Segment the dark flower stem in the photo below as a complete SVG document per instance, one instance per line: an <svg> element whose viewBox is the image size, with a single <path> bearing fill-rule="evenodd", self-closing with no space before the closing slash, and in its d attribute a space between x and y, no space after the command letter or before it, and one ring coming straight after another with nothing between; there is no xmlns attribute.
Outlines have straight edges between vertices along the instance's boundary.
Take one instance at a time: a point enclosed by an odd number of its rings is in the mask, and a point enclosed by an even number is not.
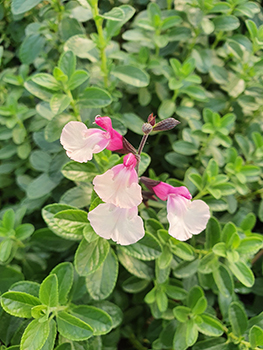
<svg viewBox="0 0 263 350"><path fill-rule="evenodd" d="M148 134L144 134L141 140L138 150L137 154L139 155L137 156L140 156L145 145L146 141L148 137ZM139 164L140 162L140 158L139 158L136 165L135 169L138 174Z"/></svg>

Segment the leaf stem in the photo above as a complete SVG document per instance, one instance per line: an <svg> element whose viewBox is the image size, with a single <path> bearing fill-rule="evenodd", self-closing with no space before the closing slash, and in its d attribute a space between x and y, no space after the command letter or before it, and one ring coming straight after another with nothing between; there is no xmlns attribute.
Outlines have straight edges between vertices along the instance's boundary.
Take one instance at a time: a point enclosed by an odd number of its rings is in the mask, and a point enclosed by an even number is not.
<svg viewBox="0 0 263 350"><path fill-rule="evenodd" d="M100 51L101 63L101 68L104 78L104 84L105 88L108 88L108 73L109 75L107 64L107 59L105 50L106 46L106 41L104 37L102 23L103 23L103 19L99 17L98 3L97 1L93 3L92 10L93 16L97 30L98 36L98 47Z"/></svg>

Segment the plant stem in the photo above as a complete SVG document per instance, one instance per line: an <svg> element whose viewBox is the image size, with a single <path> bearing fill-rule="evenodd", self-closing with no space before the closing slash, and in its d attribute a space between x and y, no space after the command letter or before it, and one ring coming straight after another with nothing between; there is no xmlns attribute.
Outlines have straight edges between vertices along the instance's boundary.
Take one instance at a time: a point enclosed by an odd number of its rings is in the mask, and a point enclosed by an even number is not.
<svg viewBox="0 0 263 350"><path fill-rule="evenodd" d="M148 137L148 134L144 134L141 140L138 150L137 154L138 154L139 157L143 149L145 144ZM140 161L140 156L139 159L138 158L137 163L135 169L138 174L139 165Z"/></svg>
<svg viewBox="0 0 263 350"><path fill-rule="evenodd" d="M104 84L105 88L108 88L108 74L107 59L105 51L106 46L106 42L104 37L102 23L103 23L103 19L99 17L98 3L97 1L93 4L92 9L93 16L97 30L99 42L98 43L98 47L100 51L101 64L101 68L104 78Z"/></svg>

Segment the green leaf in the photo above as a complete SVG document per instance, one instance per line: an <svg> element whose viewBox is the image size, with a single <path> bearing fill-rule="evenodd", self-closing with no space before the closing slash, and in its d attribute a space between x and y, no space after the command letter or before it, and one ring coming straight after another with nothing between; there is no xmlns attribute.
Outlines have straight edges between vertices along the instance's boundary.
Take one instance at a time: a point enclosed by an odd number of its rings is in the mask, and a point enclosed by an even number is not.
<svg viewBox="0 0 263 350"><path fill-rule="evenodd" d="M172 253L184 260L189 261L191 261L195 259L195 253L191 246L188 244L183 242L179 242L172 238L170 238L169 242Z"/></svg>
<svg viewBox="0 0 263 350"><path fill-rule="evenodd" d="M33 34L31 35L26 37L24 41L22 43L19 49L19 57L23 64L31 64L37 58L44 46L45 42L45 38L41 36L38 34Z"/></svg>
<svg viewBox="0 0 263 350"><path fill-rule="evenodd" d="M252 286L254 283L254 276L252 271L244 262L240 261L236 262L229 262L229 267L231 271L239 281L247 287L252 287Z"/></svg>
<svg viewBox="0 0 263 350"><path fill-rule="evenodd" d="M197 272L198 268L199 261L197 258L196 260L190 261L184 261L178 264L173 271L173 274L178 278L186 278L191 276Z"/></svg>
<svg viewBox="0 0 263 350"><path fill-rule="evenodd" d="M162 119L168 118L172 116L174 114L175 110L175 102L172 100L170 100L166 99L168 100L163 100L160 105L158 109L158 116Z"/></svg>
<svg viewBox="0 0 263 350"><path fill-rule="evenodd" d="M66 312L59 312L57 316L57 320L58 330L61 335L66 338L75 341L80 341L85 340L89 338L93 335L93 331L92 327L85 322L78 318Z"/></svg>
<svg viewBox="0 0 263 350"><path fill-rule="evenodd" d="M53 95L51 91L45 88L38 85L31 80L29 80L24 83L24 87L32 94L41 99L49 102Z"/></svg>
<svg viewBox="0 0 263 350"><path fill-rule="evenodd" d="M138 293L143 290L149 285L149 281L147 280L140 279L134 276L132 276L123 282L122 286L123 290L127 292L128 293L134 293L134 294Z"/></svg>
<svg viewBox="0 0 263 350"><path fill-rule="evenodd" d="M186 322L184 323L180 323L177 327L173 340L173 347L171 348L178 350L186 350L189 348L188 343L187 334L187 330L188 326Z"/></svg>
<svg viewBox="0 0 263 350"><path fill-rule="evenodd" d="M10 291L5 293L1 296L1 304L4 310L8 313L14 316L19 317L27 318L31 318L31 308L37 305L40 305L41 303L39 299L27 293Z"/></svg>
<svg viewBox="0 0 263 350"><path fill-rule="evenodd" d="M187 292L182 288L172 285L166 285L165 287L165 291L168 296L173 299L178 300L184 300L187 296Z"/></svg>
<svg viewBox="0 0 263 350"><path fill-rule="evenodd" d="M174 151L180 154L185 155L193 155L197 153L198 151L198 149L193 143L185 141L177 141L172 144L172 146Z"/></svg>
<svg viewBox="0 0 263 350"><path fill-rule="evenodd" d="M248 321L246 313L238 302L232 302L229 307L229 320L232 327L232 332L233 332L235 336L240 337L244 334L248 326Z"/></svg>
<svg viewBox="0 0 263 350"><path fill-rule="evenodd" d="M52 319L50 319L49 322L49 333L48 337L46 341L41 349L42 350L53 350L54 348L55 339L57 335L56 324L56 322Z"/></svg>
<svg viewBox="0 0 263 350"><path fill-rule="evenodd" d="M54 219L56 220L58 226L65 231L71 233L80 237L83 235L83 230L89 223L87 217L87 212L77 209L68 209L60 211L54 215Z"/></svg>
<svg viewBox="0 0 263 350"><path fill-rule="evenodd" d="M213 22L215 26L215 30L218 31L228 31L236 29L240 26L240 23L237 17L230 15L220 15L222 16L218 16L213 19Z"/></svg>
<svg viewBox="0 0 263 350"><path fill-rule="evenodd" d="M154 260L161 255L162 249L156 238L152 235L150 233L146 232L143 238L137 242L131 245L125 246L120 247L120 249L124 251L125 253L134 257L138 259L147 261L152 260Z"/></svg>
<svg viewBox="0 0 263 350"><path fill-rule="evenodd" d="M220 225L218 221L215 217L211 217L208 222L207 224L206 231L206 243L205 245L206 249L211 249L216 244L221 241L220 240L221 230Z"/></svg>
<svg viewBox="0 0 263 350"><path fill-rule="evenodd" d="M141 176L147 169L151 161L151 157L147 154L143 152L142 152L140 157L139 170L138 175Z"/></svg>
<svg viewBox="0 0 263 350"><path fill-rule="evenodd" d="M124 267L133 275L139 278L148 280L153 278L153 272L152 268L144 262L137 259L131 256L127 255L124 251L119 248L117 248L117 252L119 260Z"/></svg>
<svg viewBox="0 0 263 350"><path fill-rule="evenodd" d="M58 284L58 293L59 303L62 305L66 304L68 300L68 295L70 291L73 284L74 270L72 264L68 262L64 262L59 264L49 273L57 276Z"/></svg>
<svg viewBox="0 0 263 350"><path fill-rule="evenodd" d="M218 267L218 257L212 252L203 257L200 261L198 269L198 271L204 274L208 274L217 269Z"/></svg>
<svg viewBox="0 0 263 350"><path fill-rule="evenodd" d="M201 86L188 86L188 87L180 89L180 92L184 93L188 95L192 98L198 101L206 101L207 99L205 91Z"/></svg>
<svg viewBox="0 0 263 350"><path fill-rule="evenodd" d="M216 318L209 314L203 313L205 314L200 315L200 317L202 321L202 323L197 323L197 325L198 331L208 336L215 337L217 337L223 334L224 330L224 328L220 321Z"/></svg>
<svg viewBox="0 0 263 350"><path fill-rule="evenodd" d="M193 286L190 290L187 299L187 306L188 306L192 309L193 309L201 298L204 297L204 293L201 287L197 286Z"/></svg>
<svg viewBox="0 0 263 350"><path fill-rule="evenodd" d="M4 214L3 217L2 221L2 225L5 229L10 230L12 230L14 228L15 218L15 214L13 210L14 209L7 209Z"/></svg>
<svg viewBox="0 0 263 350"><path fill-rule="evenodd" d="M42 304L46 305L50 307L54 307L58 306L58 279L56 275L54 274L49 274L51 275L47 276L41 284L39 294L39 298L42 303Z"/></svg>
<svg viewBox="0 0 263 350"><path fill-rule="evenodd" d="M213 273L213 277L216 284L220 292L221 293L226 297L230 297L233 293L234 289L234 285L232 277L228 269L222 264L220 264L218 268L219 269L214 270Z"/></svg>
<svg viewBox="0 0 263 350"><path fill-rule="evenodd" d="M81 95L81 97L79 100L79 105L80 103L83 108L100 108L108 106L112 102L112 98L111 97L107 91L96 87L87 87Z"/></svg>
<svg viewBox="0 0 263 350"><path fill-rule="evenodd" d="M207 299L204 297L200 297L202 298L199 298L197 302L193 308L192 307L192 312L196 315L202 314L206 309L207 307Z"/></svg>
<svg viewBox="0 0 263 350"><path fill-rule="evenodd" d="M78 182L90 182L97 174L98 176L98 171L96 167L93 163L90 162L86 163L78 163L74 161L71 161L63 166L62 170L61 170L63 175L67 178L73 181Z"/></svg>
<svg viewBox="0 0 263 350"><path fill-rule="evenodd" d="M149 82L149 76L146 72L139 68L133 66L125 65L119 65L121 66L116 66L111 72L111 74L127 84L137 87L144 87L148 86Z"/></svg>
<svg viewBox="0 0 263 350"><path fill-rule="evenodd" d="M199 191L201 191L203 187L202 181L202 177L198 174L196 173L192 173L188 176L190 180L196 187L197 187Z"/></svg>
<svg viewBox="0 0 263 350"><path fill-rule="evenodd" d="M15 15L19 15L28 11L40 3L43 0L12 0L11 9L13 14Z"/></svg>
<svg viewBox="0 0 263 350"><path fill-rule="evenodd" d="M17 282L24 279L24 278L23 274L16 269L9 266L0 266L0 292L3 293L7 291L11 286L12 285Z"/></svg>
<svg viewBox="0 0 263 350"><path fill-rule="evenodd" d="M44 322L40 323L37 319L31 322L27 327L24 332L21 341L21 350L40 350L46 341L48 337L49 333L49 321Z"/></svg>
<svg viewBox="0 0 263 350"><path fill-rule="evenodd" d="M113 7L109 12L103 13L103 15L98 16L100 17L108 20L115 21L123 21L125 17L124 11L119 7Z"/></svg>
<svg viewBox="0 0 263 350"><path fill-rule="evenodd" d="M255 325L249 330L249 341L253 349L254 348L258 346L262 346L263 344L263 330L259 326Z"/></svg>
<svg viewBox="0 0 263 350"><path fill-rule="evenodd" d="M69 50L73 52L77 57L84 58L90 58L94 59L92 55L89 52L93 49L94 49L96 45L93 41L89 39L84 35L75 35L71 37L70 37L64 45L64 50L67 51ZM65 69L64 71L64 66L61 65L60 69L61 68L65 74L67 74Z"/></svg>
<svg viewBox="0 0 263 350"><path fill-rule="evenodd" d="M67 77L70 78L74 72L75 71L76 63L76 58L73 52L71 51L65 51L60 57L58 64L58 66Z"/></svg>
<svg viewBox="0 0 263 350"><path fill-rule="evenodd" d="M15 234L16 238L22 241L23 240L29 237L33 234L34 230L34 226L31 224L22 224L18 226L17 226L15 230L16 233Z"/></svg>
<svg viewBox="0 0 263 350"><path fill-rule="evenodd" d="M190 312L191 314L191 309L188 307L182 306L178 306L173 309L173 313L176 319L180 322L185 323L188 319Z"/></svg>
<svg viewBox="0 0 263 350"><path fill-rule="evenodd" d="M95 306L101 309L111 316L112 322L112 327L115 328L122 323L123 315L121 309L116 305L108 301L100 301L94 303Z"/></svg>
<svg viewBox="0 0 263 350"><path fill-rule="evenodd" d="M160 311L161 312L165 312L167 310L168 304L168 299L164 291L159 289L157 289L156 294L156 301L158 308Z"/></svg>
<svg viewBox="0 0 263 350"><path fill-rule="evenodd" d="M53 91L57 91L61 89L62 89L62 87L61 85L52 75L44 73L38 73L31 77L31 80L37 84Z"/></svg>
<svg viewBox="0 0 263 350"><path fill-rule="evenodd" d="M53 113L57 114L61 114L70 104L71 100L69 96L62 94L56 94L51 98L50 105L51 109Z"/></svg>
<svg viewBox="0 0 263 350"><path fill-rule="evenodd" d="M107 298L112 292L115 286L117 280L118 274L118 260L113 250L111 248L105 260L99 268L93 273L89 275L86 279L86 283L87 289L92 298L96 300L101 300Z"/></svg>
<svg viewBox="0 0 263 350"><path fill-rule="evenodd" d="M45 135L45 139L49 142L53 142L59 139L63 128L66 124L75 119L69 114L61 114L59 115L55 115L48 123L45 128L44 135ZM42 164L42 166L45 165L47 171L47 167L46 164Z"/></svg>
<svg viewBox="0 0 263 350"><path fill-rule="evenodd" d="M200 341L194 345L193 350L229 350L228 343L225 338L221 337L214 339L216 338L209 339L202 341Z"/></svg>
<svg viewBox="0 0 263 350"><path fill-rule="evenodd" d="M243 219L241 223L240 224L240 228L245 231L248 230L252 230L256 223L256 215L253 213L248 213Z"/></svg>
<svg viewBox="0 0 263 350"><path fill-rule="evenodd" d="M76 70L71 76L67 84L67 85L70 90L74 90L76 88L80 85L84 83L89 77L89 75L86 71L82 70Z"/></svg>
<svg viewBox="0 0 263 350"><path fill-rule="evenodd" d="M88 243L85 238L81 242L76 252L75 257L75 266L77 271L80 276L87 276L91 274L99 268L106 258L110 248L110 245L108 241L102 238L100 238L95 241Z"/></svg>
<svg viewBox="0 0 263 350"><path fill-rule="evenodd" d="M118 8L122 10L124 14L124 18L120 21L113 21L108 19L106 25L106 29L107 37L110 38L118 34L121 29L126 22L134 15L135 11L135 10L132 6L128 5L122 5L118 7Z"/></svg>
<svg viewBox="0 0 263 350"><path fill-rule="evenodd" d="M52 205L45 206L42 210L42 214L43 218L49 227L54 233L63 238L67 239L76 240L80 240L82 237L82 232L80 235L80 232L75 233L71 232L65 231L65 227L61 229L61 227L57 225L60 220L55 218L55 215L60 212L64 210L71 209L75 209L76 211L76 208L63 204L50 204Z"/></svg>
<svg viewBox="0 0 263 350"><path fill-rule="evenodd" d="M94 337L95 336L96 336L108 333L112 328L112 321L110 316L104 311L97 308L93 306L80 305L73 308L70 312L72 315L80 319L86 323L86 324L90 325L93 330Z"/></svg>
<svg viewBox="0 0 263 350"><path fill-rule="evenodd" d="M56 183L52 181L48 175L49 174L44 173L34 179L28 186L26 190L27 195L29 199L34 199L42 197L45 195L49 194L57 185Z"/></svg>
<svg viewBox="0 0 263 350"><path fill-rule="evenodd" d="M11 238L7 238L2 241L1 240L0 247L0 262L5 263L7 263L9 259L12 259L12 254L13 242Z"/></svg>
<svg viewBox="0 0 263 350"><path fill-rule="evenodd" d="M246 255L253 255L257 253L262 247L263 246L263 242L261 238L257 237L249 236L251 237L247 237L242 240L241 240L240 244L237 248L236 250L239 254Z"/></svg>

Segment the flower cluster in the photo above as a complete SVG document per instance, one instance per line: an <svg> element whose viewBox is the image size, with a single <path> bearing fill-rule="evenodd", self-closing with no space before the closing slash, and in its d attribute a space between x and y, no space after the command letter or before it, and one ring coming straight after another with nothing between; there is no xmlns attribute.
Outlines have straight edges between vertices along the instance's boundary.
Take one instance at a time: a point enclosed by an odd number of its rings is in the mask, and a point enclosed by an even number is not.
<svg viewBox="0 0 263 350"><path fill-rule="evenodd" d="M155 124L155 118L151 114L143 127L144 135L137 154L135 150L122 135L112 128L111 118L96 116L95 123L103 129L88 129L85 124L75 121L70 122L63 128L60 141L70 158L78 162L86 162L92 159L92 155L106 149L126 154L123 159L123 164L118 164L101 175L97 175L93 181L95 191L104 203L100 204L88 214L89 221L95 232L100 236L106 239L111 239L121 245L127 245L135 243L143 237L145 233L142 220L138 213L138 205L156 196L163 201L167 201L167 217L169 224L169 234L179 240L184 241L203 231L207 224L210 214L208 205L201 200L191 201L192 197L186 186L174 187L168 184L143 177L140 178L141 183L145 185L149 191L142 191L137 174L138 164L143 146L149 133L153 130L169 130L180 122L170 118Z"/></svg>

